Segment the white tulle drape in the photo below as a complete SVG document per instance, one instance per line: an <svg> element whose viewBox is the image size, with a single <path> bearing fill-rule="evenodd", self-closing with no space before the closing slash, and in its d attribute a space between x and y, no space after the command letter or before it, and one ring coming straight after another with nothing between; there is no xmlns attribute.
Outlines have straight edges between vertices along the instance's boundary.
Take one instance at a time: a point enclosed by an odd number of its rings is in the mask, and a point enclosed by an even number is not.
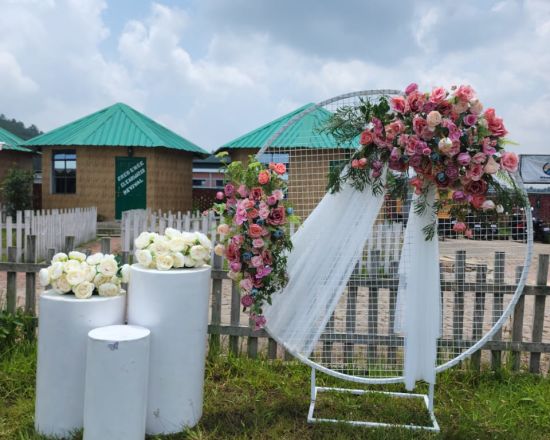
<svg viewBox="0 0 550 440"><path fill-rule="evenodd" d="M384 200L384 195L373 195L369 188L360 192L346 184L339 193L331 194L327 193L293 237L293 249L288 258L289 283L281 294L273 296L273 305L264 307L264 314L267 319L267 330L276 339L282 342L290 351L308 357L314 348L339 300L354 269L361 256L365 245Z"/></svg>
<svg viewBox="0 0 550 440"><path fill-rule="evenodd" d="M418 215L414 212L416 195L413 199L410 210L399 267L399 284L396 307L395 324L395 332L404 335L404 380L407 390L413 390L416 380L423 380L429 383L435 383L435 373L437 350L437 340L441 334L441 297L438 240L437 232L432 240L426 240L423 229L427 225L437 220L431 207L435 201L435 188L430 188L427 197L428 208L422 215Z"/></svg>

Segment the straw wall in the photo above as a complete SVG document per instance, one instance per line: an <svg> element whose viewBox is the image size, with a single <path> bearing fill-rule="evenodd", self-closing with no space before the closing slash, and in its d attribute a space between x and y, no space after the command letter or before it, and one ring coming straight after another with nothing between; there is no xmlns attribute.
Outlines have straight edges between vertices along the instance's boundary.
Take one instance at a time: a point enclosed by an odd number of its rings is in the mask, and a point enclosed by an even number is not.
<svg viewBox="0 0 550 440"><path fill-rule="evenodd" d="M94 206L98 207L98 214L107 219L113 219L115 215L115 157L127 157L127 149L123 147L75 147L77 156L77 175L76 194L52 194L51 174L52 168L51 151L57 149L67 149L67 147L43 147L43 176L42 199L44 209ZM191 153L162 148L143 148L135 147L133 157L146 157L147 175L147 208L169 210L179 210L183 211L191 209L192 174L192 157Z"/></svg>
<svg viewBox="0 0 550 440"><path fill-rule="evenodd" d="M231 159L231 161L239 161L246 165L247 163L248 165L248 160L250 155L256 155L259 150L259 148L244 148L240 149L232 149L228 151Z"/></svg>

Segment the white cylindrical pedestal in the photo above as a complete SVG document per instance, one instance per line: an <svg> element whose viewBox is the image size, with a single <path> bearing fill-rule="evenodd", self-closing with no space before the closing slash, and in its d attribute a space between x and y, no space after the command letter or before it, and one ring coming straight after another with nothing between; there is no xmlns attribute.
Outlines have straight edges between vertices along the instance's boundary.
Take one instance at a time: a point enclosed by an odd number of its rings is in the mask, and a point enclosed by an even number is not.
<svg viewBox="0 0 550 440"><path fill-rule="evenodd" d="M83 427L83 410L86 356L86 345L88 332L97 327L123 323L126 296L107 297L93 296L88 299L77 299L71 294L62 295L54 293L45 293L40 297L36 391L35 426L36 430L43 435L62 437Z"/></svg>
<svg viewBox="0 0 550 440"><path fill-rule="evenodd" d="M84 440L143 440L145 436L145 422L147 403L149 364L150 330L137 326L114 325L91 330L88 335L84 408Z"/></svg>
<svg viewBox="0 0 550 440"><path fill-rule="evenodd" d="M131 282L128 297L128 324L145 326L151 330L151 342L149 388L146 430L148 434L174 433L195 425L202 415L206 342L208 321L208 304L210 289L210 267L164 271L146 269L138 265L133 265L131 269Z"/></svg>

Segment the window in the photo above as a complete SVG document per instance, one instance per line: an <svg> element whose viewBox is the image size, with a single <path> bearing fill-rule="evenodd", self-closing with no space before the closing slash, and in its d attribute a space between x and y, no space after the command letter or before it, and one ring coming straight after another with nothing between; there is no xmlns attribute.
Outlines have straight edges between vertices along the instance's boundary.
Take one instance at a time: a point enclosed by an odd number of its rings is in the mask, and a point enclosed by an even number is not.
<svg viewBox="0 0 550 440"><path fill-rule="evenodd" d="M76 150L54 150L52 154L52 192L58 194L76 194Z"/></svg>
<svg viewBox="0 0 550 440"><path fill-rule="evenodd" d="M223 188L224 186L224 180L222 179L217 179L216 182L216 187L219 188Z"/></svg>
<svg viewBox="0 0 550 440"><path fill-rule="evenodd" d="M192 186L195 187L204 187L206 183L206 179L193 179L192 182Z"/></svg>

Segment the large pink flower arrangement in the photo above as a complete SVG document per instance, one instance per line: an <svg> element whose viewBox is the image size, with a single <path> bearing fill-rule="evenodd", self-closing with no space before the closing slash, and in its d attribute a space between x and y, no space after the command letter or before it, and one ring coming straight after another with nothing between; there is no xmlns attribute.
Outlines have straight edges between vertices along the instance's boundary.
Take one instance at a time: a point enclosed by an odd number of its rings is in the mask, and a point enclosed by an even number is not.
<svg viewBox="0 0 550 440"><path fill-rule="evenodd" d="M342 181L350 181L358 190L370 186L376 190L381 190L380 177L385 166L397 173L409 174L410 169L414 170L414 176L408 180L418 195L417 206L421 213L426 207L426 193L431 184L438 189L436 212L447 206L458 220L455 226L457 232L468 232L466 227L461 221L467 213L476 210L501 212L505 208L501 206L517 204L520 193L512 182L512 190L502 185L496 175L505 178L505 174L515 172L519 166L516 153L504 151L506 131L502 118L498 117L492 107L484 110L473 89L467 85L453 86L450 91L442 87L436 87L430 92L420 92L417 85L413 83L406 88L404 95L392 97L389 102L384 98L377 103L364 102L357 114L364 119L363 130L358 132L360 147L347 166L332 172L329 188L338 192ZM350 130L342 130L346 123L358 127L358 120L345 119L342 115L351 113L347 112L335 115L329 128L337 136L350 138ZM434 226L425 231L428 239L433 236ZM494 193L489 200L488 193L491 188Z"/></svg>
<svg viewBox="0 0 550 440"><path fill-rule="evenodd" d="M242 293L241 304L248 311L257 328L261 328L265 323L262 307L265 303L271 303L271 295L285 286L287 282L286 262L287 258L286 254L292 248L288 228L289 223L298 221L291 208L285 200L286 182L280 177L286 173L285 164L270 164L267 168L251 156L247 166L243 166L241 162L233 162L226 167L226 184L223 192L217 194L218 203L214 204L214 211L220 215L221 221L217 230L221 237L220 243L215 247L216 254L227 257L229 265L228 277L238 283Z"/></svg>

